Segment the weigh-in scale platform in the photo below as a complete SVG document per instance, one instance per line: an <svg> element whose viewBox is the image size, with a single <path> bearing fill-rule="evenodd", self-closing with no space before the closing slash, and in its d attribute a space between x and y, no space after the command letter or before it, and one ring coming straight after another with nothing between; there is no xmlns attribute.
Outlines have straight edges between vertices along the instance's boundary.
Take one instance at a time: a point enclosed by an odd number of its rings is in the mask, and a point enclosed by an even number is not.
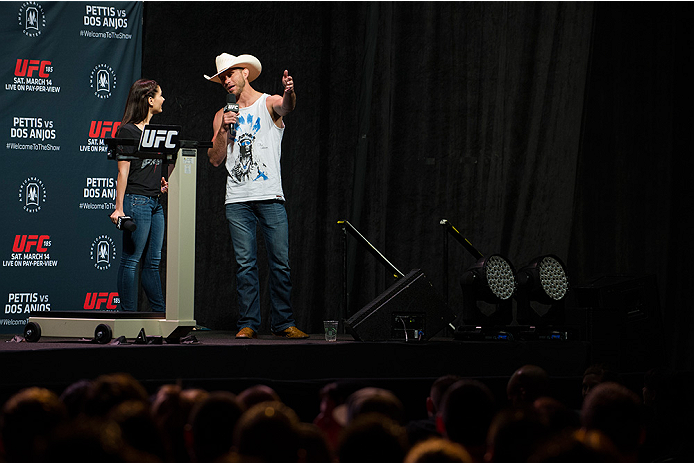
<svg viewBox="0 0 694 463"><path fill-rule="evenodd" d="M142 152L142 142L137 152L129 156L115 155L116 145L134 145L138 140L118 139L106 139L109 146L109 159L127 160L149 158L163 158L165 165L172 162L176 164L169 178L167 238L166 291L166 312L80 311L30 312L24 332L25 340L36 343L41 337L60 337L93 338L96 342L104 344L115 338L123 336L128 339L135 339L142 336L143 330L146 336L161 337L168 342L178 342L196 326L194 315L196 192L197 153L199 149L212 147L211 142L178 140L177 133L172 138L170 133L181 128L177 126L158 126L148 125L143 132L143 139L153 131L159 131L161 148L158 153ZM170 135L160 137L166 129Z"/></svg>

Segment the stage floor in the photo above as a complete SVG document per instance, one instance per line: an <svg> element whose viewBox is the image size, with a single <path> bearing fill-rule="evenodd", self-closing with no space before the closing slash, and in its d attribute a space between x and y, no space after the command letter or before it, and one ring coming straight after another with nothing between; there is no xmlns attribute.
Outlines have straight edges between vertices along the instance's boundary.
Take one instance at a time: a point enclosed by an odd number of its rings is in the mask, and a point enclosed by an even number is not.
<svg viewBox="0 0 694 463"><path fill-rule="evenodd" d="M505 399L505 386L509 376L521 365L534 364L543 367L551 376L556 397L572 406L580 403L581 378L590 358L590 344L581 341L460 341L443 337L421 342L415 341L360 342L345 334L338 335L338 342L326 342L321 334L313 334L307 340L288 340L265 334L254 340L236 340L233 332L203 330L190 332L198 342L177 344L134 344L132 339L126 344L98 344L88 340L43 337L37 342L12 342L13 335L0 335L0 360L4 369L0 386L0 401L23 387L40 386L60 392L67 386L80 379L92 379L104 373L129 372L152 392L164 384L178 383L185 387L198 387L208 390L227 390L237 393L251 385L262 383L275 388L286 403L296 409L303 419L313 418L318 411L318 392L323 385L336 381L390 388L407 404L412 402L416 408L408 413L413 417L421 416L429 388L434 379L446 374L455 374L484 381L501 401Z"/></svg>

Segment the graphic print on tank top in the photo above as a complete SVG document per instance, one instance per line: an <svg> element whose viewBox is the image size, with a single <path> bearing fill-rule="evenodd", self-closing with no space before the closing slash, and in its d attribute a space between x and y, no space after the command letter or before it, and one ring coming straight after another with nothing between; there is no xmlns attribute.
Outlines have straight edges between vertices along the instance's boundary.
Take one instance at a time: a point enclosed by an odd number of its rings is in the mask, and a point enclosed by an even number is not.
<svg viewBox="0 0 694 463"><path fill-rule="evenodd" d="M143 159L141 164L140 169L144 169L149 166L152 165L156 168L156 166L160 165L163 161L160 159Z"/></svg>
<svg viewBox="0 0 694 463"><path fill-rule="evenodd" d="M255 117L251 114L239 116L236 126L236 137L235 142L238 149L238 154L235 160L231 173L231 177L235 183L243 183L249 181L268 180L267 171L267 167L263 161L254 151L255 136L261 128L261 122L259 118Z"/></svg>

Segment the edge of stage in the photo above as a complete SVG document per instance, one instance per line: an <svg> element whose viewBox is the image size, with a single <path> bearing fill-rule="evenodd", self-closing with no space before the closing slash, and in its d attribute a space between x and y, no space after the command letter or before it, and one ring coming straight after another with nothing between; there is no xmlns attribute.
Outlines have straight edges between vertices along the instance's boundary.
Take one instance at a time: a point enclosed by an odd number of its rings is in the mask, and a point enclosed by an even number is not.
<svg viewBox="0 0 694 463"><path fill-rule="evenodd" d="M590 361L590 343L582 341L460 341L445 337L435 337L428 341L359 342L346 334L339 334L337 342L326 342L321 333L304 340L287 340L264 334L253 340L236 340L233 332L199 330L191 332L198 342L177 344L136 344L130 338L127 344L98 344L88 340L43 337L37 342L12 342L13 335L0 335L0 361L5 369L0 386L0 404L19 389L31 386L45 387L60 393L67 386L81 379L92 379L102 374L118 372L129 372L152 393L161 385L177 383L184 387L198 387L208 390L227 390L236 393L254 384L266 384L274 388L288 405L295 409L302 419L312 420L318 412L318 392L323 385L335 381L388 388L394 391L407 407L412 401L417 409L408 411L414 420L424 412L424 403L433 380L447 373L483 380L501 401L505 398L506 382L515 369L527 363L542 366L551 376L556 397L572 407L580 407L581 378Z"/></svg>

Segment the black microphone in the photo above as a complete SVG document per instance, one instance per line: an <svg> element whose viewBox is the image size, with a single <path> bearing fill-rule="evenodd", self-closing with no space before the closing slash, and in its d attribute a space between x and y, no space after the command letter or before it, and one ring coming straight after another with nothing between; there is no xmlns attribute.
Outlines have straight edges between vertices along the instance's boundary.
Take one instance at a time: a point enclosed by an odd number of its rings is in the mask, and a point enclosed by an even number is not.
<svg viewBox="0 0 694 463"><path fill-rule="evenodd" d="M117 220L116 226L119 230L126 231L126 230L131 232L135 231L137 227L136 223L132 217L128 216L119 216Z"/></svg>
<svg viewBox="0 0 694 463"><path fill-rule="evenodd" d="M238 114L239 112L239 106L236 102L236 96L232 93L228 93L226 99L226 104L224 110L225 113L231 111L232 111ZM230 126L230 136L232 140L235 139L235 126Z"/></svg>

